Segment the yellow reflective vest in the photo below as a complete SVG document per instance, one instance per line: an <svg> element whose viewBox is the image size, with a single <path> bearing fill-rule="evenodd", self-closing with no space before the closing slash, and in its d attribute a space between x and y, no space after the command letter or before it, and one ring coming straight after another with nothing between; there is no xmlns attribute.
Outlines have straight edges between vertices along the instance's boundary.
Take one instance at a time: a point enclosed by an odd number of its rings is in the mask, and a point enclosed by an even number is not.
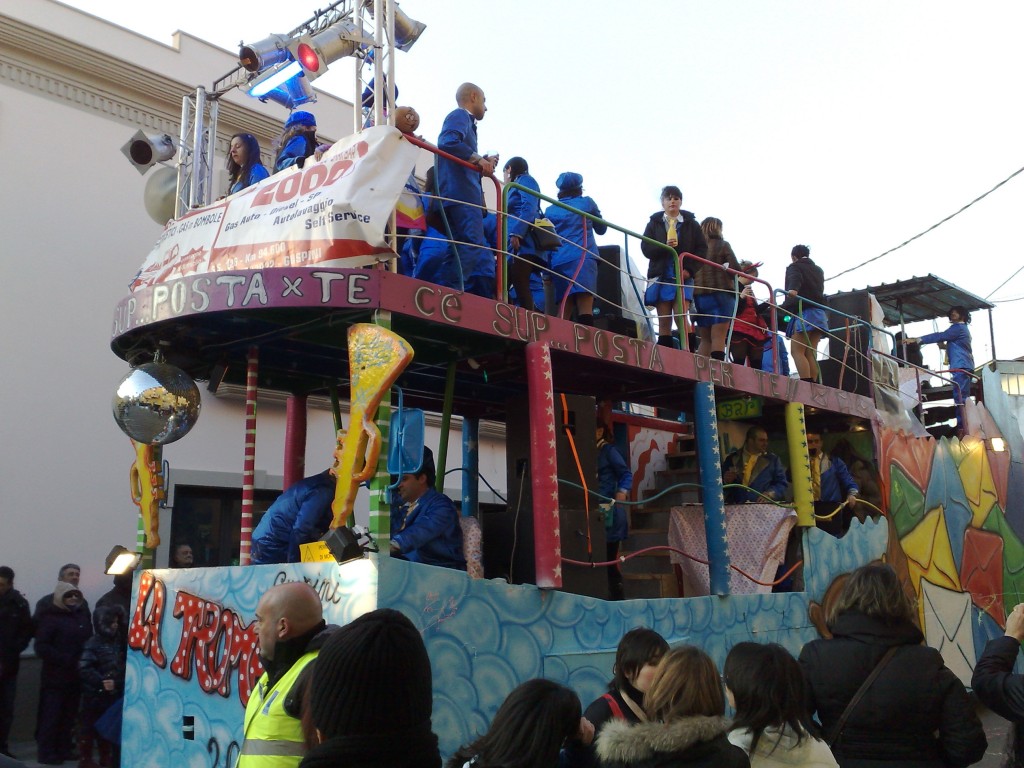
<svg viewBox="0 0 1024 768"><path fill-rule="evenodd" d="M250 697L246 707L244 722L244 736L236 768L297 768L306 751L300 720L288 714L284 709L284 702L303 669L318 656L318 650L302 655L283 676L268 691L268 675L264 673Z"/></svg>

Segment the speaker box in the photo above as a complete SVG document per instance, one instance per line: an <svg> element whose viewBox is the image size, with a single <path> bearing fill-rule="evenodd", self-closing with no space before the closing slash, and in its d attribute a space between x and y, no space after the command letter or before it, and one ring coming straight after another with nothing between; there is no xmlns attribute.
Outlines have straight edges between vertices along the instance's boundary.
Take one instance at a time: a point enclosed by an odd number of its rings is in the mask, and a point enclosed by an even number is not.
<svg viewBox="0 0 1024 768"><path fill-rule="evenodd" d="M508 480L508 504L506 510L486 515L484 522L484 552L485 574L487 578L509 578L514 583L535 583L534 534L532 495L531 437L529 429L530 414L528 397L520 397L507 402L506 453ZM584 492L575 486L582 485L572 447L563 427L563 410L560 396L555 395L556 457L558 478L571 481L574 485L559 483L560 537L562 555L573 560L602 562L606 556L605 531L597 500L591 496L589 518L584 503ZM579 396L566 396L568 417L579 462L586 476L586 486L596 490L597 481L596 420L596 402L594 398ZM598 569L564 565L562 569L563 591L603 598L607 597L607 576L603 568ZM590 534L590 554L587 549L588 522Z"/></svg>
<svg viewBox="0 0 1024 768"><path fill-rule="evenodd" d="M872 391L871 384L872 371L868 352L870 341L870 329L834 312L829 312L828 360L819 361L822 384L869 397ZM830 309L870 322L870 294L860 291L828 297Z"/></svg>

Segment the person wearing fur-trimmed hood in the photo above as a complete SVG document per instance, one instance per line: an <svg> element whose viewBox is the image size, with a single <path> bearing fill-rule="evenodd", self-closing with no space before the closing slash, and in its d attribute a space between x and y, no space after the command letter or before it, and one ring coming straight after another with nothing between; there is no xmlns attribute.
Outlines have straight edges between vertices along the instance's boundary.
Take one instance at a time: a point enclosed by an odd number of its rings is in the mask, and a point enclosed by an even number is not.
<svg viewBox="0 0 1024 768"><path fill-rule="evenodd" d="M724 716L725 700L719 675L713 661L701 650L693 646L681 646L670 651L663 659L645 698L645 709L650 721L633 725L621 720L607 723L597 738L597 754L603 768L749 768L750 763L745 751L729 743L727 736L732 722Z"/></svg>

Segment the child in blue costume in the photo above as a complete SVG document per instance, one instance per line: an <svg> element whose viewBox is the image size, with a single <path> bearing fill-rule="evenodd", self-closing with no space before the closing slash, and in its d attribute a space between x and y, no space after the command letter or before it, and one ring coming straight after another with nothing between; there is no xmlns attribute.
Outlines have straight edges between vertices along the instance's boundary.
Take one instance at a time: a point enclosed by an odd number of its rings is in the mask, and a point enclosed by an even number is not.
<svg viewBox="0 0 1024 768"><path fill-rule="evenodd" d="M969 312L962 306L956 306L949 309L948 318L951 324L945 331L928 334L922 337L905 339L903 343L907 345L915 343L924 344L945 342L953 384L953 397L957 407L957 428L962 434L965 430L964 410L963 406L967 396L969 396L974 366L971 335L968 325L971 321Z"/></svg>
<svg viewBox="0 0 1024 768"><path fill-rule="evenodd" d="M575 309L577 322L583 325L593 325L593 298L596 291L598 250L594 235L607 232L606 225L594 222L568 209L553 205L546 210L545 215L554 225L557 233L563 241L562 246L551 255L551 263L556 300L560 303L567 296L562 317L569 319ZM595 201L582 194L583 176L574 172L566 172L557 177L558 199L570 208L601 218L601 213Z"/></svg>
<svg viewBox="0 0 1024 768"><path fill-rule="evenodd" d="M507 199L507 223L509 286L515 290L518 305L528 310L536 309L531 290L532 277L537 267L546 268L548 263L543 252L537 252L531 230L531 225L540 215L540 199L516 187L509 191ZM506 182L513 182L536 192L540 191L538 183L529 173L527 161L521 157L513 157L504 165L504 177Z"/></svg>
<svg viewBox="0 0 1024 768"><path fill-rule="evenodd" d="M317 126L315 117L310 112L300 110L291 113L284 126L283 133L279 141L279 150L274 163L274 173L279 172L294 165L302 168L306 159L314 154L317 146L315 135Z"/></svg>

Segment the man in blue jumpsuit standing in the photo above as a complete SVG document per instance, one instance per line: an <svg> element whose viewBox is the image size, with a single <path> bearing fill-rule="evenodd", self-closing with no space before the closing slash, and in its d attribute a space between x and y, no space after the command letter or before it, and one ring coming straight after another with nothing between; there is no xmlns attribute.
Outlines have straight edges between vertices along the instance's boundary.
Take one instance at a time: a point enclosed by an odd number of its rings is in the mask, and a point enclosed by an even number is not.
<svg viewBox="0 0 1024 768"><path fill-rule="evenodd" d="M821 433L808 430L806 435L811 477L812 495L815 502L825 502L817 512L827 516L835 512L839 504L845 501L845 506L833 524L830 519L821 521L818 526L837 535L844 533L849 527L860 490L854 478L843 461L824 452Z"/></svg>
<svg viewBox="0 0 1024 768"><path fill-rule="evenodd" d="M457 90L456 98L458 107L445 118L437 144L439 149L479 167L479 172L442 157L437 160L437 180L444 211L461 264L463 289L468 292L493 298L495 294L495 267L493 254L486 246L483 230L483 197L480 174L492 174L498 161L497 156L481 156L478 151L476 122L484 118L486 109L484 92L473 83L463 83Z"/></svg>
<svg viewBox="0 0 1024 768"><path fill-rule="evenodd" d="M723 463L723 484L738 484L747 487L726 489L725 494L726 503L732 504L764 501L763 496L775 502L784 499L787 483L784 469L778 456L767 451L768 439L767 432L759 426L752 426L747 432L744 444L741 449L730 454Z"/></svg>
<svg viewBox="0 0 1024 768"><path fill-rule="evenodd" d="M251 563L257 565L300 561L299 545L316 541L327 531L332 519L331 505L335 495L336 481L333 468L306 478L288 487L269 508L252 534Z"/></svg>
<svg viewBox="0 0 1024 768"><path fill-rule="evenodd" d="M957 429L962 435L965 430L964 412L963 405L970 392L974 364L971 335L968 325L971 321L969 312L962 306L955 306L950 309L948 316L951 326L944 331L930 334L917 338L908 338L903 341L903 345L936 343L945 342L949 368L953 382L953 398L957 408Z"/></svg>
<svg viewBox="0 0 1024 768"><path fill-rule="evenodd" d="M425 447L423 463L418 472L402 475L397 491L405 504L392 507L390 551L393 556L410 561L462 570L466 570L462 531L458 511L450 498L434 489L436 471L432 452Z"/></svg>

